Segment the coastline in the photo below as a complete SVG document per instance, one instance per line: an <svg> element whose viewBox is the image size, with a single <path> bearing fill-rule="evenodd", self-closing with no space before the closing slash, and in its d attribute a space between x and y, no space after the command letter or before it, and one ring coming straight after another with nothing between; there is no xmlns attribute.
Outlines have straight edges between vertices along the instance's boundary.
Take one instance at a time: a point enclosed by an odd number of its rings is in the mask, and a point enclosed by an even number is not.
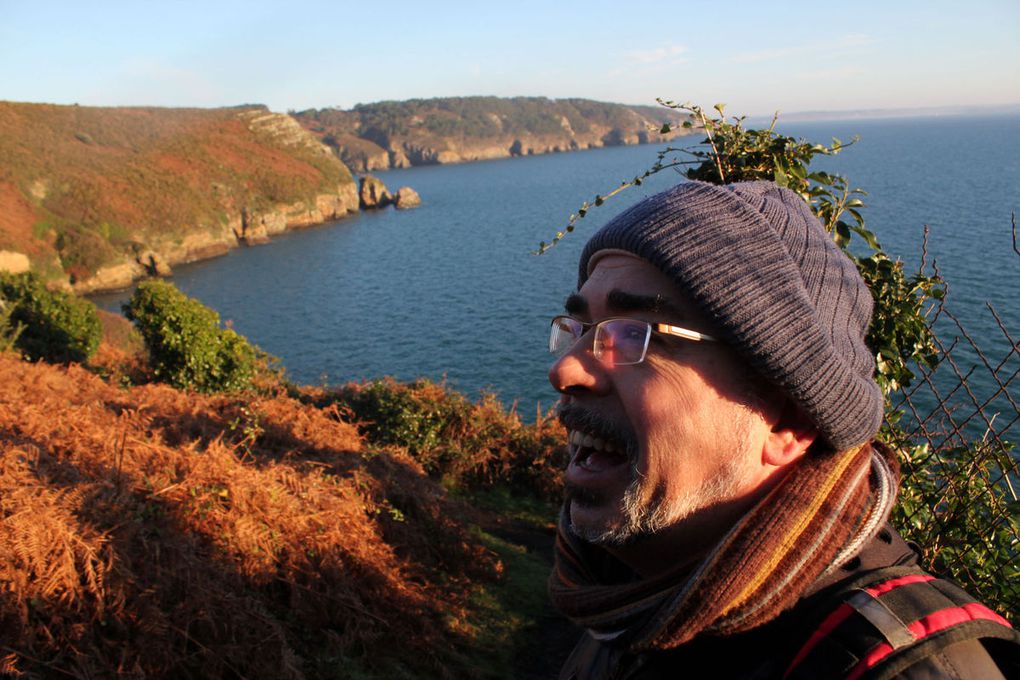
<svg viewBox="0 0 1020 680"><path fill-rule="evenodd" d="M78 295L87 295L114 292L128 288L136 281L153 276L171 276L172 266L217 258L236 248L267 244L274 236L289 231L341 219L359 211L358 194L354 184L345 184L338 187L335 193L319 194L309 203L301 201L291 204L279 204L268 210L255 212L243 209L215 231L196 230L177 242L166 242L137 253L133 259L101 267L90 277L69 284L70 289Z"/></svg>
<svg viewBox="0 0 1020 680"><path fill-rule="evenodd" d="M362 204L356 183L340 185L335 194L319 194L310 207L304 202L280 204L269 210L257 212L242 210L216 231L197 230L178 243L166 243L160 247L146 249L131 260L102 267L91 277L68 285L78 295L95 295L113 293L128 289L137 281L152 276L171 276L173 266L215 259L237 248L270 244L273 237L285 232L343 219L362 210L375 208ZM533 156L561 154L605 148L601 146L570 148L551 147L521 155L503 155L463 158L407 167L436 167L444 165L461 165L494 160L511 160ZM659 142L648 135L609 146L643 146ZM360 171L361 179L372 176ZM401 168L379 168L383 171Z"/></svg>

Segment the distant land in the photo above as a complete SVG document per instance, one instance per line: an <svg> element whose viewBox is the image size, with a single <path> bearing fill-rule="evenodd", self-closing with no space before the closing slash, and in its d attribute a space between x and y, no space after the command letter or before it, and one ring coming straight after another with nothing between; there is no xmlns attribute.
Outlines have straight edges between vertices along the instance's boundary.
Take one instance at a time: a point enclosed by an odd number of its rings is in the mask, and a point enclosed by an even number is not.
<svg viewBox="0 0 1020 680"><path fill-rule="evenodd" d="M680 124L687 116L674 110L656 106L632 106L579 99L550 99L542 97L457 97L383 102L359 105L350 110L331 108L291 112L295 119L337 153L352 170L359 171L452 163L622 145L663 141L687 130L680 130L664 136L658 131L665 123Z"/></svg>
<svg viewBox="0 0 1020 680"><path fill-rule="evenodd" d="M680 123L683 116L665 108L628 106L575 99L469 97L389 102L359 106L350 111L327 109L281 114L256 104L216 109L87 106L0 102L0 271L35 270L50 282L84 293L122 288L145 275L168 275L175 264L216 256L240 245L259 243L284 230L340 218L359 209L358 187L351 171L459 162L609 146L663 141L674 135L659 133L664 122Z"/></svg>
<svg viewBox="0 0 1020 680"><path fill-rule="evenodd" d="M963 106L855 109L851 110L778 112L780 120L790 122L836 120L847 120L881 118L903 118L953 116L1014 115L1020 114L1020 103L1014 104L983 107ZM747 116L749 121L755 122L771 118L770 115Z"/></svg>

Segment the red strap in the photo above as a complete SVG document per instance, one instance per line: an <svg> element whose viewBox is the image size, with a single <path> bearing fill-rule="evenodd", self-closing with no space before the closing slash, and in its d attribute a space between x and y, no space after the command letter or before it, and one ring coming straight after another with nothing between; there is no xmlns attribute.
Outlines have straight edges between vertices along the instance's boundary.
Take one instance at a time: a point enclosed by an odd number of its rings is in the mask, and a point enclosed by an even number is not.
<svg viewBox="0 0 1020 680"><path fill-rule="evenodd" d="M955 625L974 620L988 620L1007 627L1011 627L1008 621L983 605L975 602L962 606L944 609L916 621L907 626L908 631L918 640ZM871 649L846 677L846 680L855 680L894 651L892 646L883 642Z"/></svg>
<svg viewBox="0 0 1020 680"><path fill-rule="evenodd" d="M893 590L902 586L914 583L925 582L935 580L935 577L927 574L910 574L905 576L888 580L863 589L874 597L878 597Z"/></svg>
<svg viewBox="0 0 1020 680"><path fill-rule="evenodd" d="M787 678L796 666L800 664L817 643L833 631L855 611L850 605L843 603L832 612L814 632L798 652L784 674L783 679Z"/></svg>
<svg viewBox="0 0 1020 680"><path fill-rule="evenodd" d="M842 603L820 625L798 652L784 674L784 678L788 677L795 667L799 665L820 640L827 636L849 617L855 610L848 604ZM875 597L909 584L934 580L933 576L926 574L910 574L905 576L891 579L875 584L862 590Z"/></svg>

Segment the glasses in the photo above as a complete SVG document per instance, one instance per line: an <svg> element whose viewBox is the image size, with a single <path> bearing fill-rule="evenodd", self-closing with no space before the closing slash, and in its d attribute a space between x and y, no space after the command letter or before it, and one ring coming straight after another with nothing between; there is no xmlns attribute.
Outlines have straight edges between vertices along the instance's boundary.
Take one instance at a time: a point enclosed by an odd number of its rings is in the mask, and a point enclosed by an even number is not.
<svg viewBox="0 0 1020 680"><path fill-rule="evenodd" d="M592 350L593 356L609 366L633 365L644 362L652 331L696 342L718 342L712 336L676 326L625 318L606 318L594 324L582 322L568 316L557 316L552 319L549 342L549 351L558 356L571 349L590 327L595 327L595 332Z"/></svg>

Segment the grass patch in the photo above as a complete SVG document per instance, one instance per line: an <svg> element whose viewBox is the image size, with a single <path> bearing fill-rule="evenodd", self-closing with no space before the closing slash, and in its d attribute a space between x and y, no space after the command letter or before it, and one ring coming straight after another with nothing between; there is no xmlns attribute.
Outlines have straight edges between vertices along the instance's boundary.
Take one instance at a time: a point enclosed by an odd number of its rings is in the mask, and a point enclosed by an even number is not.
<svg viewBox="0 0 1020 680"><path fill-rule="evenodd" d="M451 494L478 509L495 514L510 520L518 520L542 528L553 528L556 522L557 512L557 505L547 500L528 495L520 495L504 485L483 490L475 489L454 489Z"/></svg>
<svg viewBox="0 0 1020 680"><path fill-rule="evenodd" d="M546 584L549 574L549 563L523 546L507 541L475 526L471 533L483 546L496 553L503 567L501 581L492 584L478 583L473 586L469 598L470 615L466 624L477 645L474 649L467 651L461 661L471 677L498 679L517 677L514 660L527 651L536 622L540 620L548 605Z"/></svg>

